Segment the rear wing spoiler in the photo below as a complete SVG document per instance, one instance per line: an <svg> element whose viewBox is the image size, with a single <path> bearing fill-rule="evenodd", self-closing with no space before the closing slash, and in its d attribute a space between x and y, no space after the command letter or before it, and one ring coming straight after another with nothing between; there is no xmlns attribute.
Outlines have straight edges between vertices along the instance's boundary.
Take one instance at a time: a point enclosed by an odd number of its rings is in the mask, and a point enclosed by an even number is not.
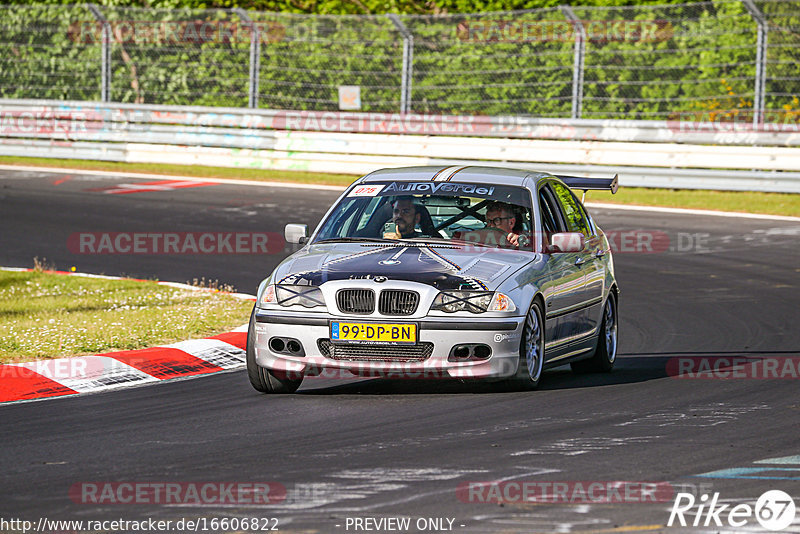
<svg viewBox="0 0 800 534"><path fill-rule="evenodd" d="M580 177L556 175L556 177L562 180L568 187L585 191L590 190L609 190L614 195L618 189L618 174L609 179L599 178L584 178Z"/></svg>

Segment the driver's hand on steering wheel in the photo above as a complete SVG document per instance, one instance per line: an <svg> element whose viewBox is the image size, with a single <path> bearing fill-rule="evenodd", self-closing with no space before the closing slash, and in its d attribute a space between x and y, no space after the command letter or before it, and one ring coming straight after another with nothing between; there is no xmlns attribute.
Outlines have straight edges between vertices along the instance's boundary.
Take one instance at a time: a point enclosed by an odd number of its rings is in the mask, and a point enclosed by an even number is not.
<svg viewBox="0 0 800 534"><path fill-rule="evenodd" d="M505 240L511 245L515 247L520 247L520 235L512 232L508 232L510 233L505 234ZM499 232L503 232L503 230L495 226L488 226L488 225L484 228Z"/></svg>

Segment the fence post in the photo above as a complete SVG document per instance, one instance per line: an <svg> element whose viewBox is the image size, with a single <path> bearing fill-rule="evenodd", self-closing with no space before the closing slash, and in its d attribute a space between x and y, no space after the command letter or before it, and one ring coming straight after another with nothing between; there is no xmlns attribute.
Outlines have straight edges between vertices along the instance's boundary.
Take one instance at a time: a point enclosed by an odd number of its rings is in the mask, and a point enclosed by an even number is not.
<svg viewBox="0 0 800 534"><path fill-rule="evenodd" d="M765 108L765 92L768 37L768 24L766 19L763 14L754 3L753 0L742 0L744 5L756 23L757 27L755 90L754 103L754 114L753 123L756 127L763 123Z"/></svg>
<svg viewBox="0 0 800 534"><path fill-rule="evenodd" d="M400 113L410 113L413 66L413 36L407 28L396 14L388 14L387 16L399 31L403 37L403 57L401 81L401 102Z"/></svg>
<svg viewBox="0 0 800 534"><path fill-rule="evenodd" d="M102 13L97 5L91 3L86 5L90 11L98 22L102 24L101 62L101 102L110 102L111 68L111 56L110 52L111 44L111 29L109 23Z"/></svg>
<svg viewBox="0 0 800 534"><path fill-rule="evenodd" d="M562 5L560 9L564 15L573 25L575 36L574 54L571 119L577 119L581 118L582 112L584 65L586 33L583 25L570 6Z"/></svg>
<svg viewBox="0 0 800 534"><path fill-rule="evenodd" d="M249 108L258 108L259 88L260 58L260 32L258 27L250 18L242 8L234 8L232 11L236 13L245 23L251 27L250 57L249 70L248 105Z"/></svg>

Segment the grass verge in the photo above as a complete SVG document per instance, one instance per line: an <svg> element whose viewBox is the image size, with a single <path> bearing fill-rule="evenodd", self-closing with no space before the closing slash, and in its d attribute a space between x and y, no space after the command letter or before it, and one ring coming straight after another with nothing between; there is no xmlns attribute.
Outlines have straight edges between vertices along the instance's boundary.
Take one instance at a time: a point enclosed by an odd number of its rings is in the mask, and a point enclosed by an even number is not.
<svg viewBox="0 0 800 534"><path fill-rule="evenodd" d="M745 212L777 215L800 216L800 195L796 194L693 190L633 188L622 187L616 195L600 192L589 192L586 200L607 203ZM332 174L297 171L191 166L168 164L155 164L108 162L101 161L0 156L0 165L18 165L65 168L69 169L158 174L168 176L194 176L202 178L216 178L347 186L356 179L357 175Z"/></svg>
<svg viewBox="0 0 800 534"><path fill-rule="evenodd" d="M94 354L112 351L146 348L161 344L216 335L247 323L253 303L220 292L196 291L131 280L111 280L37 272L0 271L0 363L6 363Z"/></svg>
<svg viewBox="0 0 800 534"><path fill-rule="evenodd" d="M619 204L712 210L755 213L790 216L800 216L800 194L695 190L677 190L621 187L615 195L598 191L587 191L586 201Z"/></svg>

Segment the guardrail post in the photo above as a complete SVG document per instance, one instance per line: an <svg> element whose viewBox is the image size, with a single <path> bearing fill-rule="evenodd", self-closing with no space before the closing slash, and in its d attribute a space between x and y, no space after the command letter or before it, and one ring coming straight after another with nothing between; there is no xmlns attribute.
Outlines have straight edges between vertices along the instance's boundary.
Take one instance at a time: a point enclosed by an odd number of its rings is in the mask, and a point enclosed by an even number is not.
<svg viewBox="0 0 800 534"><path fill-rule="evenodd" d="M102 24L101 62L101 102L110 102L111 68L111 29L109 23L102 13L97 5L91 3L86 5L90 11L98 22Z"/></svg>
<svg viewBox="0 0 800 534"><path fill-rule="evenodd" d="M570 6L562 5L560 9L566 18L573 24L575 35L572 93L572 100L571 119L577 119L581 118L582 112L583 88L584 78L584 67L586 32L582 22L578 18Z"/></svg>
<svg viewBox="0 0 800 534"><path fill-rule="evenodd" d="M413 71L413 36L407 28L396 14L388 14L387 16L395 26L403 37L403 56L401 82L401 94L400 113L409 113L411 105L412 77Z"/></svg>
<svg viewBox="0 0 800 534"><path fill-rule="evenodd" d="M763 123L765 108L765 92L768 37L768 22L762 13L752 0L742 0L744 5L756 23L757 27L755 90L754 101L754 112L753 125L757 126Z"/></svg>
<svg viewBox="0 0 800 534"><path fill-rule="evenodd" d="M245 10L238 8L232 9L251 29L250 55L249 72L248 103L248 108L257 108L259 95L260 51L260 32L258 26L250 19Z"/></svg>

